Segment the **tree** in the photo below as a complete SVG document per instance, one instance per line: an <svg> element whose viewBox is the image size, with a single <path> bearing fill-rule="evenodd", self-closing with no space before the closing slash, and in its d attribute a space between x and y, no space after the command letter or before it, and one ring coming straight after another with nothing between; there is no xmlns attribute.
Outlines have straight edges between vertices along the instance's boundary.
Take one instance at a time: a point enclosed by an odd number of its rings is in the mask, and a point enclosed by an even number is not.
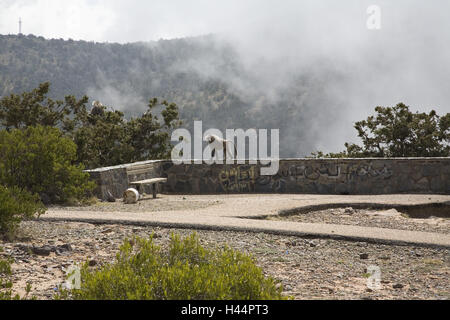
<svg viewBox="0 0 450 320"><path fill-rule="evenodd" d="M428 113L414 113L409 110L409 106L399 102L395 107L385 107L379 106L375 108L377 114L370 116L365 120L356 122L354 126L358 132L358 136L362 139L363 146L355 144L345 143L346 150L340 153L325 155L321 152L311 154L315 157L431 157L450 156L450 112L441 117L433 110Z"/></svg>
<svg viewBox="0 0 450 320"><path fill-rule="evenodd" d="M77 153L79 161L83 163L89 168L108 166L151 159L159 159L168 157L171 149L169 131L179 125L177 105L164 100L160 104L156 97L149 101L147 112L140 116L127 121L121 111L110 111L103 105L103 113L91 114L84 109L80 110L74 118L73 138L78 147ZM161 113L162 119L152 113L159 107L162 107Z"/></svg>
<svg viewBox="0 0 450 320"><path fill-rule="evenodd" d="M40 84L38 88L34 89L30 92L24 92L20 95L14 94L5 97L0 100L0 124L8 130L14 128L18 129L37 125L59 127L66 131L71 130L71 123L69 115L75 113L89 100L86 95L82 99L78 100L73 96L66 96L64 100L54 100L47 97L50 89L50 82L45 82Z"/></svg>
<svg viewBox="0 0 450 320"><path fill-rule="evenodd" d="M178 119L178 109L176 103L169 103L165 100L160 103L157 98L153 98L149 102L147 111L140 118L134 118L126 124L126 130L129 136L129 143L134 150L133 161L139 161L154 158L163 159L169 157L171 148L169 132L182 123ZM159 120L158 116L154 115L153 112L158 106L163 106L164 109L161 111L162 123Z"/></svg>
<svg viewBox="0 0 450 320"><path fill-rule="evenodd" d="M20 95L13 94L0 100L0 125L9 130L40 126L58 127L64 134L76 143L76 162L84 164L89 169L97 167L116 165L129 162L152 159L159 159L168 157L170 153L170 130L174 128L180 124L177 105L164 100L160 102L155 97L149 101L148 110L139 117L126 120L123 112L116 110L111 110L105 106L99 106L97 112L88 111L86 105L89 99L86 95L78 101L74 96L66 96L64 100L53 100L47 97L51 85L46 81L30 92L25 92Z"/></svg>

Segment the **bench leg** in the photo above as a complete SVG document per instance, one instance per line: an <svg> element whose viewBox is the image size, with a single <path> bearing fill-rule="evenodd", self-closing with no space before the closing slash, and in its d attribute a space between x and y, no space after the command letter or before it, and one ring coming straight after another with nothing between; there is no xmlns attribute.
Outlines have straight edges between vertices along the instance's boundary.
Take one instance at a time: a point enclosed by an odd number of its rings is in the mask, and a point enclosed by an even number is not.
<svg viewBox="0 0 450 320"><path fill-rule="evenodd" d="M157 184L156 183L152 185L152 188L153 198L156 198Z"/></svg>

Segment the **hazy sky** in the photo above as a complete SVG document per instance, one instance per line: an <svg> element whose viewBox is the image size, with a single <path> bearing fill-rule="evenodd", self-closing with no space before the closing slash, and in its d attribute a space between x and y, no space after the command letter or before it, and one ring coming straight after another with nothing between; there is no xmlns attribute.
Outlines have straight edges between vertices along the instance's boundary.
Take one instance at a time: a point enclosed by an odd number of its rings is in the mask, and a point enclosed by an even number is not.
<svg viewBox="0 0 450 320"><path fill-rule="evenodd" d="M0 34L18 33L18 21L20 16L23 21L23 33L41 35L47 38L67 38L99 41L122 42L157 40L161 38L172 38L190 36L226 31L233 28L236 23L247 23L254 19L258 19L270 13L270 7L277 3L273 0L270 6L268 2L253 0L246 1L232 0L222 1L200 0L159 0L155 1L131 0L24 0L0 0Z"/></svg>
<svg viewBox="0 0 450 320"><path fill-rule="evenodd" d="M280 29L297 33L304 31L304 27L315 26L308 33L314 36L325 36L337 29L346 32L348 37L353 38L366 30L367 9L371 5L377 5L382 9L383 27L388 29L405 22L405 29L415 30L413 25L422 25L424 21L429 25L424 27L433 29L433 25L446 23L438 27L448 27L449 2L445 0L404 0L388 1L344 0L340 1L326 0L213 0L68 0L0 0L0 34L17 33L19 16L23 21L23 33L39 35L49 38L67 38L99 41L122 42L145 41L199 35L209 33L245 34L250 31L257 32L275 32ZM322 29L315 29L318 21L322 25ZM440 31L449 34L448 29ZM330 25L334 28L325 31Z"/></svg>
<svg viewBox="0 0 450 320"><path fill-rule="evenodd" d="M243 84L246 89L268 94L280 92L279 88L289 87L289 77L293 71L302 71L314 69L313 73L325 78L329 69L341 75L343 79L324 89L330 101L337 101L327 109L316 110L314 104L308 109L311 128L319 128L321 124L333 132L317 136L318 147L327 150L340 150L344 141L354 138L353 122L367 117L377 105L393 105L400 102L413 106L413 110L427 111L434 107L439 113L450 112L450 1L446 0L222 0L148 0L0 0L0 34L14 34L18 32L18 19L23 18L22 33L52 38L124 43L192 36L214 33L235 46L246 69L251 71L257 81ZM370 5L377 5L380 10L380 30L367 29L367 22L371 15L366 12ZM241 79L229 79L230 82L242 85Z"/></svg>

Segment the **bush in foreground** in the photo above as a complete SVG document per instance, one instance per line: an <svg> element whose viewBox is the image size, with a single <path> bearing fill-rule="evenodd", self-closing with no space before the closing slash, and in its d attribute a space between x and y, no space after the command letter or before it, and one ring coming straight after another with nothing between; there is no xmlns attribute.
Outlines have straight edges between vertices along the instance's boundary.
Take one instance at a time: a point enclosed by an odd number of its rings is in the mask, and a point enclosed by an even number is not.
<svg viewBox="0 0 450 320"><path fill-rule="evenodd" d="M228 247L218 250L207 250L200 245L196 233L180 241L179 236L173 235L167 253L153 243L153 236L148 239L136 238L125 241L117 255L117 261L113 264L106 265L95 271L90 271L87 263L81 268L81 285L80 289L64 290L58 298L63 298L105 300L142 300L149 299L153 300L186 299L192 300L265 299L286 299L281 293L282 287L276 285L274 279L265 277L261 269L255 265L251 257Z"/></svg>

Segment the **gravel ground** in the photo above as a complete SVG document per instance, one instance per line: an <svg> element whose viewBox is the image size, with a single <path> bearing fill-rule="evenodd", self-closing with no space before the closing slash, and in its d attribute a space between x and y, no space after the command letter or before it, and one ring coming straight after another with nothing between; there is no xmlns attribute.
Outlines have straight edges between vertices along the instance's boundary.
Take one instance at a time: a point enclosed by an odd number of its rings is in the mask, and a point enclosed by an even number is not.
<svg viewBox="0 0 450 320"><path fill-rule="evenodd" d="M221 201L213 199L201 199L191 200L184 196L172 196L169 198L165 197L161 197L154 199L150 196L146 195L145 197L135 204L125 204L121 199L117 199L116 202L101 202L99 201L92 205L86 206L61 207L59 206L50 206L49 209L73 211L94 211L117 212L135 212L146 211L144 212L170 211L183 210L187 211L205 208L222 203Z"/></svg>
<svg viewBox="0 0 450 320"><path fill-rule="evenodd" d="M283 216L279 215L267 217L268 220L280 220L310 223L322 223L348 225L355 225L369 227L375 227L393 229L430 232L450 234L450 212L448 217L435 217L431 215L429 218L412 218L405 214L394 209L384 210L356 209L350 207L348 208L338 208L321 210Z"/></svg>
<svg viewBox="0 0 450 320"><path fill-rule="evenodd" d="M298 299L450 299L450 250L409 246L398 246L320 239L306 239L295 237L271 235L262 233L252 233L217 231L196 231L203 245L210 247L221 247L227 244L236 249L252 254L257 264L262 267L265 273L279 280L283 285L284 293ZM64 281L67 268L78 262L90 261L93 266L99 266L104 263L112 262L119 246L125 238L134 235L146 237L155 232L158 245L167 246L172 232L184 235L190 234L194 230L116 225L97 225L85 223L63 222L28 221L21 224L21 238L14 243L0 242L0 257L9 256L13 258L13 276L14 286L20 294L28 281L32 284L32 294L39 299L51 299L57 286ZM368 273L367 268L372 265L378 266L381 271L381 289L371 290L367 288ZM33 245L38 255L29 252Z"/></svg>

